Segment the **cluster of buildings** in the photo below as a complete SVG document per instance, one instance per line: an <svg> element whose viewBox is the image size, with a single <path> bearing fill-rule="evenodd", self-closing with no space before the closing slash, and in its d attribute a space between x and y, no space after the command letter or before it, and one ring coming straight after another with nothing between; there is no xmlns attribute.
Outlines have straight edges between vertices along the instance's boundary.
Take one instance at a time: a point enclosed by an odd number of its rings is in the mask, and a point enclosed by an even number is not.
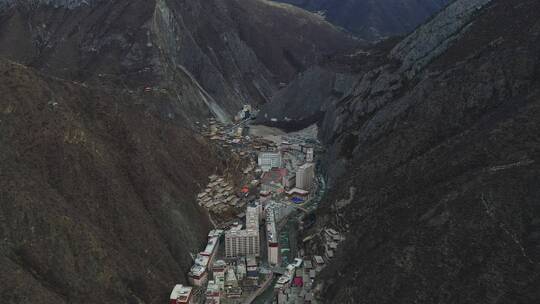
<svg viewBox="0 0 540 304"><path fill-rule="evenodd" d="M325 254L326 258L330 260L334 257L335 251L337 250L339 243L341 243L345 238L338 232L334 229L330 228L326 228L325 230L324 228L324 238L325 244L324 242Z"/></svg>
<svg viewBox="0 0 540 304"><path fill-rule="evenodd" d="M276 300L277 304L302 303L307 304L314 303L313 288L313 282L317 273L323 269L325 265L325 260L320 256L315 256L313 257L307 257L303 259L297 257L292 263L288 265L283 275L278 280L275 286Z"/></svg>
<svg viewBox="0 0 540 304"><path fill-rule="evenodd" d="M288 265L284 274L279 279L276 284L275 289L277 301L278 304L295 303L312 303L313 297L313 293L304 291L304 287L308 287L305 290L311 290L312 278L310 274L312 270L312 262L308 260L304 260L299 258L296 258L293 263Z"/></svg>
<svg viewBox="0 0 540 304"><path fill-rule="evenodd" d="M241 154L246 154L252 151L265 151L277 148L277 145L272 141L259 137L250 135L250 127L245 123L241 122L235 125L231 126L226 125L217 121L213 118L210 118L207 124L198 124L198 129L201 134L212 141L219 143L220 147L228 148Z"/></svg>
<svg viewBox="0 0 540 304"><path fill-rule="evenodd" d="M280 262L280 254L278 228L279 223L289 214L295 209L284 204L279 204L272 200L263 202L259 201L255 201L247 205L246 212L246 224L244 229L242 224L236 224L225 232L225 257L230 258L246 257L249 258L258 258L262 256L261 250L266 250L268 266L278 266ZM266 242L261 242L261 229L266 233ZM264 220L264 225L261 221ZM266 248L263 247L266 243Z"/></svg>
<svg viewBox="0 0 540 304"><path fill-rule="evenodd" d="M197 195L197 200L199 205L202 206L215 213L220 213L232 208L243 207L239 205L240 201L236 194L234 192L234 188L229 182L225 181L223 177L218 177L217 175L213 175L209 177L209 182L205 190Z"/></svg>
<svg viewBox="0 0 540 304"><path fill-rule="evenodd" d="M244 258L238 258L233 261L228 263L221 259L214 262L212 266L212 280L209 281L206 288L206 304L219 304L223 298L238 298L242 296L243 292L243 286L242 282L248 278L247 263Z"/></svg>
<svg viewBox="0 0 540 304"><path fill-rule="evenodd" d="M259 153L258 164L262 170L260 200L263 204L266 220L265 224L268 264L278 269L284 263L288 263L285 245L279 233L281 220L288 217L289 211L283 208L284 204L274 203L274 200L287 201L285 206L300 207L314 198L316 189L315 185L316 172L314 144L306 144L305 139L291 140L284 137L282 142L277 149ZM274 299L278 304L299 303L313 303L313 282L317 273L325 266L327 260L333 258L336 248L344 238L335 230L330 228L324 230L325 251L324 256L316 255L312 257L303 257L303 250L299 254L300 258L296 258L289 264L275 285Z"/></svg>
<svg viewBox="0 0 540 304"><path fill-rule="evenodd" d="M258 156L258 165L262 170L263 172L267 172L271 170L273 168L281 168L282 166L282 156L281 152L277 151L268 151L264 152L260 152Z"/></svg>
<svg viewBox="0 0 540 304"><path fill-rule="evenodd" d="M239 121L253 118L256 116L257 112L257 111L253 109L251 105L244 105L242 109L239 111L235 117L235 121Z"/></svg>
<svg viewBox="0 0 540 304"><path fill-rule="evenodd" d="M260 204L256 203L252 203L246 206L245 226L239 223L237 223L228 230L224 232L224 242L225 252L224 259L219 259L212 264L212 274L213 278L208 284L206 292L206 303L220 304L219 298L225 297L231 299L242 297L246 289L257 289L259 278L259 265L257 260L260 256L260 231L259 227L262 210Z"/></svg>
<svg viewBox="0 0 540 304"><path fill-rule="evenodd" d="M189 283L196 288L205 288L204 299L206 304L220 304L225 299L233 299L242 297L246 289L257 289L259 278L259 265L257 260L260 256L260 218L263 212L259 203L250 203L246 208L245 227L239 222L226 231L217 229L210 231L208 235L208 242L204 250L197 255L188 274ZM177 285L171 294L171 303L194 303L193 287ZM221 258L217 258L221 240L224 240L225 255Z"/></svg>
<svg viewBox="0 0 540 304"><path fill-rule="evenodd" d="M202 134L220 143L222 147L230 147L241 156L249 156L250 163L243 171L243 179L246 184L236 191L233 185L220 176L214 175L210 176L208 185L197 197L198 203L219 217L226 217L226 214L235 214L238 218L243 219L245 209L245 221L229 221L221 226L224 230L217 229L210 231L205 249L196 255L187 277L191 286L176 285L171 294L171 304L197 303L218 304L243 301L261 287L258 283L271 284L272 270L280 274L284 266L291 260L289 242L281 228L290 214L312 199L316 177L313 146L302 140L289 140L284 137L280 145L272 141L257 137L252 137L247 134L248 128L245 123L253 114L251 107L246 106L237 115L237 125L226 126L210 118L209 126L202 125ZM325 258L316 255L313 260L296 258L285 270L277 282L275 296L279 303L291 303L295 299L302 299L304 303L311 303L312 299L310 285L318 269L322 268L326 259L332 258L338 243L343 239L335 230L328 229L324 231L327 236Z"/></svg>
<svg viewBox="0 0 540 304"><path fill-rule="evenodd" d="M207 282L204 297L204 304L220 304L224 298L231 299L240 298L244 293L244 288L249 285L253 286L257 286L259 276L257 260L253 257L239 257L235 259L229 259L229 263L222 259L219 259L210 264L212 279ZM253 282L250 284L245 282Z"/></svg>
<svg viewBox="0 0 540 304"><path fill-rule="evenodd" d="M208 242L204 250L197 255L195 261L188 274L189 282L194 286L203 286L208 280L209 270L209 266L213 261L217 253L219 246L220 239L223 234L223 230L211 230L208 235Z"/></svg>
<svg viewBox="0 0 540 304"><path fill-rule="evenodd" d="M234 227L226 232L222 230L212 230L208 235L208 242L204 250L197 255L188 275L189 282L193 288L179 284L175 286L170 296L170 304L189 304L202 303L200 299L196 298L196 290L204 289L204 304L220 304L224 298L230 299L239 298L243 295L245 289L256 289L259 281L259 265L257 259L259 255L260 242L253 240L237 240L234 235L236 228ZM248 231L258 230L259 216L260 211L253 204L246 213L246 229L241 230ZM220 241L225 238L226 256L223 258L217 258ZM258 234L254 237L259 238Z"/></svg>
<svg viewBox="0 0 540 304"><path fill-rule="evenodd" d="M302 259L296 258L293 263L287 266L285 273L279 279L275 287L277 304L302 303L313 303L313 282L317 274L326 266L327 262L333 258L335 251L340 243L345 239L339 232L332 228L325 228L320 232L324 245L324 256L316 255Z"/></svg>
<svg viewBox="0 0 540 304"><path fill-rule="evenodd" d="M278 150L261 152L258 155L258 166L262 169L261 186L261 194L264 198L268 195L281 194L286 194L290 201L297 204L302 204L310 200L312 196L311 192L314 186L315 177L314 148L309 146L297 145L292 145L284 140ZM288 157L283 156L288 153Z"/></svg>
<svg viewBox="0 0 540 304"><path fill-rule="evenodd" d="M240 146L244 145L250 141L249 134L249 127L240 125L241 126L233 127L227 126L217 121L213 118L209 118L208 124L199 125L199 128L202 135L213 141L220 142L222 147L234 148Z"/></svg>

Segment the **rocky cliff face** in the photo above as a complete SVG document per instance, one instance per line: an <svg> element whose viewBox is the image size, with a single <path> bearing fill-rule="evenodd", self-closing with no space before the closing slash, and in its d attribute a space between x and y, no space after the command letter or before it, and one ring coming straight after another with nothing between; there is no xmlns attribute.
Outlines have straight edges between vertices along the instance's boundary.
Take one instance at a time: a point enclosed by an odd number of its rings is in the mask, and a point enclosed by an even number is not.
<svg viewBox="0 0 540 304"><path fill-rule="evenodd" d="M322 14L331 22L348 30L367 40L377 40L385 37L404 34L413 30L447 5L452 1L446 0L380 0L376 1L370 0L344 0L340 1L328 0L276 0L278 1L292 4L314 12Z"/></svg>
<svg viewBox="0 0 540 304"><path fill-rule="evenodd" d="M190 130L167 117L163 118L155 101L146 101L114 90L105 91L40 75L31 69L1 60L0 65L0 185L0 297L3 303L120 303L164 303L172 285L178 282L186 282L186 273L192 262L189 252L198 252L203 245L209 226L207 216L195 203L195 192L208 176L223 166L211 148Z"/></svg>
<svg viewBox="0 0 540 304"><path fill-rule="evenodd" d="M70 9L77 8L83 6L88 6L92 4L98 0L25 0L21 1L17 0L0 0L0 7L6 8L11 7L18 5L25 6L29 8L32 7L36 8L42 5L50 5L56 7L64 7Z"/></svg>
<svg viewBox="0 0 540 304"><path fill-rule="evenodd" d="M312 124L323 120L327 113L332 113L334 105L343 98L348 96L364 73L388 61L388 53L397 43L393 40L388 40L375 45L364 46L359 49L352 49L346 52L330 56L325 60L301 73L286 86L282 88L272 97L271 101L261 107L256 123L292 130L297 130L305 128Z"/></svg>
<svg viewBox="0 0 540 304"><path fill-rule="evenodd" d="M356 78L354 74L336 72L322 67L317 66L309 69L302 73L285 88L276 93L273 97L270 103L266 104L262 107L256 122L272 126L275 125L285 129L295 130L304 128L322 119L326 110L326 107L345 95L355 82Z"/></svg>
<svg viewBox="0 0 540 304"><path fill-rule="evenodd" d="M540 98L540 30L538 1L495 0L490 2L458 1L435 19L400 43L390 54L388 62L361 74L361 79L350 93L330 107L323 124L323 137L329 148L329 170L332 174L334 187L320 215L336 228L349 232L348 238L334 260L322 275L324 303L535 303L539 301L540 267L540 208L539 202L540 152ZM440 24L452 24L447 32L441 33Z"/></svg>
<svg viewBox="0 0 540 304"><path fill-rule="evenodd" d="M402 77L408 80L412 78L435 58L445 51L470 26L474 15L491 0L475 0L473 1L455 1L434 17L411 34L400 41L396 38L387 40L374 45L366 46L336 54L301 74L288 86L282 89L272 97L272 102L262 107L262 116L258 117L258 122L271 125L287 125L305 127L307 123L312 122L335 103L346 95L365 95L373 98L370 107L375 108L386 103L392 96L387 94L377 95L391 86L397 88L401 86L398 82L405 81ZM362 78L366 81L354 92L348 92L355 88L354 79ZM324 129L331 130L327 136L332 136L334 131L332 126ZM390 66L389 62L400 62L399 66ZM287 123L288 119L296 120L294 124ZM271 123L271 118L277 119L279 123ZM394 73L394 68L399 68L399 73ZM301 107L305 107L305 111L297 111ZM342 116L338 120L347 121ZM356 109L361 112L367 109Z"/></svg>
<svg viewBox="0 0 540 304"><path fill-rule="evenodd" d="M290 81L297 72L307 69L325 55L351 46L357 42L313 14L288 6L282 6L263 1L214 0L210 1L97 1L18 1L3 9L0 15L0 55L32 66L52 75L95 84L121 86L128 90L139 91L148 86L160 90L166 90L162 97L174 101L183 106L176 114L186 113L185 119L204 117L211 113L223 120L227 120L245 103L259 104L268 101L279 83ZM191 81L197 89L192 90L181 84ZM200 103L193 103L192 95L199 95Z"/></svg>
<svg viewBox="0 0 540 304"><path fill-rule="evenodd" d="M391 52L389 58L401 61L400 72L406 72L408 78L412 78L416 72L421 70L435 58L446 51L451 44L460 38L463 33L467 31L469 26L473 24L475 19L473 17L487 4L492 0L473 0L471 1L456 1L451 4L444 10L399 43Z"/></svg>

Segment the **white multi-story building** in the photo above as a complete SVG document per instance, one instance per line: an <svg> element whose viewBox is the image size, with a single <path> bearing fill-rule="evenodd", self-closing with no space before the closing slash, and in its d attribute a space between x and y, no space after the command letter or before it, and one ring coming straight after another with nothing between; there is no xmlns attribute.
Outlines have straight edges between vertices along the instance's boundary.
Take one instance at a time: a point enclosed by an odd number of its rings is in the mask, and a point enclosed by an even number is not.
<svg viewBox="0 0 540 304"><path fill-rule="evenodd" d="M226 235L226 257L252 256L260 256L260 245L259 232L254 230L239 230L237 231L232 231Z"/></svg>
<svg viewBox="0 0 540 304"><path fill-rule="evenodd" d="M296 174L296 187L305 190L310 190L312 186L315 175L315 167L313 163L306 163L298 168L298 170Z"/></svg>
<svg viewBox="0 0 540 304"><path fill-rule="evenodd" d="M269 171L273 168L278 168L282 167L282 158L281 154L278 150L277 152L263 152L259 153L258 158L258 166L265 172Z"/></svg>
<svg viewBox="0 0 540 304"><path fill-rule="evenodd" d="M262 206L258 203L248 204L246 211L246 230L254 230L259 231L259 215L261 214L262 210Z"/></svg>
<svg viewBox="0 0 540 304"><path fill-rule="evenodd" d="M199 254L196 259L194 265L192 266L188 275L189 281L192 285L197 286L203 286L207 282L208 276L208 272L207 270L209 262L209 257Z"/></svg>
<svg viewBox="0 0 540 304"><path fill-rule="evenodd" d="M204 250L200 254L208 257L210 262L212 262L218 250L219 244L219 237L209 235L209 237L207 245Z"/></svg>
<svg viewBox="0 0 540 304"><path fill-rule="evenodd" d="M266 227L267 241L268 259L268 263L273 266L277 265L279 261L279 244L276 226L275 215L274 208L266 208Z"/></svg>
<svg viewBox="0 0 540 304"><path fill-rule="evenodd" d="M246 229L244 230L241 225L232 228L225 233L225 249L226 257L232 258L230 257L254 256L258 257L260 254L259 221L260 205L256 204L247 207L246 216Z"/></svg>
<svg viewBox="0 0 540 304"><path fill-rule="evenodd" d="M237 260L236 269L236 271L237 279L241 281L245 279L247 274L247 269L246 262L243 256Z"/></svg>
<svg viewBox="0 0 540 304"><path fill-rule="evenodd" d="M310 147L308 149L307 147L306 154L306 162L313 162L314 160L314 148Z"/></svg>
<svg viewBox="0 0 540 304"><path fill-rule="evenodd" d="M284 187L289 189L295 187L296 178L296 174L289 171L287 175L283 177L283 179L282 183Z"/></svg>

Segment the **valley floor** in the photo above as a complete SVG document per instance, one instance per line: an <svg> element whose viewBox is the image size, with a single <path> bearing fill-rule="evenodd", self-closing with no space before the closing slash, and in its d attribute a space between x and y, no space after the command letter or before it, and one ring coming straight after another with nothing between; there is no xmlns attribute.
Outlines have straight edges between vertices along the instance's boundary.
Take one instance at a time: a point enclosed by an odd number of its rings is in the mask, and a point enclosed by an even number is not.
<svg viewBox="0 0 540 304"><path fill-rule="evenodd" d="M314 303L312 290L315 274L321 270L324 264L332 256L305 256L301 244L302 230L306 223L313 227L313 214L325 192L326 184L320 170L314 171L320 155L314 155L313 150L320 151L317 138L317 129L315 125L295 133L285 133L279 129L257 125L250 125L250 120L232 125L224 125L211 120L199 126L200 132L219 147L244 160L240 166L225 176L210 175L208 187L198 195L199 204L208 210L216 229L220 236L220 241L213 258L201 265L207 272L207 279L191 282L197 286L193 291L193 303L216 303L227 304L262 303ZM260 253L257 260L257 276L251 279L241 269L246 261L245 257L227 256L227 237L223 238L245 220L246 228L250 220L249 209L255 204L261 206L263 216L259 219ZM313 175L304 190L279 182L269 181L267 177L277 172L297 173L306 165L313 168ZM268 171L259 166L261 155L268 152L282 155L281 165ZM278 240L279 260L278 264L273 264L269 244L272 240L271 231L278 233L273 239ZM235 279L216 273L216 263L226 265L227 271L233 269ZM218 293L220 301L211 301L212 289L216 286L221 286ZM300 200L295 192L310 194ZM308 156L307 147L311 149L311 156ZM268 218L272 212L272 221ZM246 258L249 264L250 255ZM192 276L193 268L188 276ZM196 260L194 267L198 265Z"/></svg>

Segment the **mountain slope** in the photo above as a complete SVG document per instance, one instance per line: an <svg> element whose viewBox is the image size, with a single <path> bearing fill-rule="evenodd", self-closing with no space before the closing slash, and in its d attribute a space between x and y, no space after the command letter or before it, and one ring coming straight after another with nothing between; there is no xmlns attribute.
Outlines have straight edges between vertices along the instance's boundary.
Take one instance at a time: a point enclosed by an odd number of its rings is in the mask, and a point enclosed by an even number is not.
<svg viewBox="0 0 540 304"><path fill-rule="evenodd" d="M379 39L385 37L408 33L424 22L450 2L449 0L380 0L376 1L370 0L345 0L341 1L325 0L277 0L277 1L289 3L314 12L321 12L329 21L350 31L357 34L361 38L369 40Z"/></svg>
<svg viewBox="0 0 540 304"><path fill-rule="evenodd" d="M210 111L221 120L229 119L245 103L259 104L268 101L280 82L288 82L297 73L315 63L325 55L352 46L356 42L316 16L289 6L280 6L263 0L247 1L231 0L192 1L144 0L101 1L18 1L4 1L12 5L0 12L0 55L60 77L109 86L123 87L140 92L147 86L166 91L162 97L177 101L184 106L185 119L206 117ZM185 89L181 84L190 79L198 83L205 102L200 104L190 104L191 98L184 97Z"/></svg>
<svg viewBox="0 0 540 304"><path fill-rule="evenodd" d="M159 1L126 0L112 1L0 0L0 55L29 66L23 66L0 58L0 239L0 298L7 303L25 303L37 300L41 303L164 303L174 283L184 283L192 260L189 254L199 251L209 228L207 214L195 204L194 194L208 176L237 160L222 150L217 151L191 129L191 123L211 115L226 121L245 103L259 104L268 100L280 82L288 81L326 55L358 43L317 16L296 8L263 1Z"/></svg>
<svg viewBox="0 0 540 304"><path fill-rule="evenodd" d="M329 148L328 171L332 173L333 188L320 214L323 223L349 233L333 261L320 276L325 284L318 287L325 303L537 303L540 299L538 288L540 281L540 179L540 57L539 2L502 0L479 2L457 1L451 9L464 8L470 18L457 17L465 26L439 36L435 45L420 43L434 38L433 33L442 34L435 29L441 21L451 22L453 16L464 16L446 11L436 18L443 18L419 29L391 52L387 63L360 75L361 79L351 92L329 109L323 124L323 138ZM421 54L426 46L431 49L423 56L417 57L406 54ZM413 58L414 73L410 73L411 62L400 58ZM312 244L309 249L317 252L317 244ZM416 45L410 50L403 45Z"/></svg>
<svg viewBox="0 0 540 304"><path fill-rule="evenodd" d="M105 91L40 75L31 69L0 60L0 147L0 267L0 297L3 303L27 303L37 301L41 303L163 303L172 284L186 281L186 273L192 261L189 253L198 251L205 241L209 224L206 214L195 204L195 191L207 176L222 166L210 147L190 130L168 118L163 118L155 103L138 99L113 90Z"/></svg>

